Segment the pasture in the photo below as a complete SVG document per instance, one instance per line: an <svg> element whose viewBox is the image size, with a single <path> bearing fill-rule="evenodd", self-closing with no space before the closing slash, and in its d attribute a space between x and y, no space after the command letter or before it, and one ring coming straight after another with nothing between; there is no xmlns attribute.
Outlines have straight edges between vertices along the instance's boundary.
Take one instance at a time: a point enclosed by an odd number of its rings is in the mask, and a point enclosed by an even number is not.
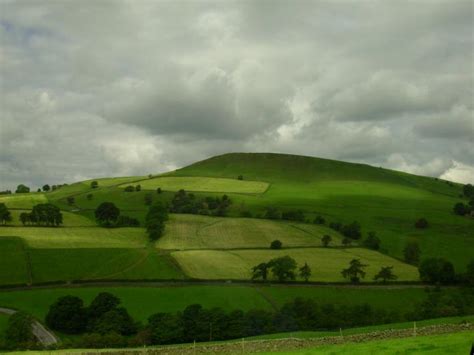
<svg viewBox="0 0 474 355"><path fill-rule="evenodd" d="M231 193L256 194L260 194L265 192L269 185L267 182L259 181L250 181L234 179L224 178L198 177L159 177L140 181L136 184L140 184L142 189L147 190L155 190L160 187L163 191L178 191L182 189L194 192L208 192ZM119 186L125 188L129 184L124 184Z"/></svg>
<svg viewBox="0 0 474 355"><path fill-rule="evenodd" d="M0 195L0 203L5 203L8 208L15 209L31 209L35 205L41 203L47 203L48 201L44 193L27 193L23 194Z"/></svg>
<svg viewBox="0 0 474 355"><path fill-rule="evenodd" d="M367 274L364 281L372 282L373 276L379 271L382 266L394 266L393 270L400 281L418 281L418 272L416 268L410 265L406 264L377 252L360 248L300 248L302 249L264 250L235 250L229 251L207 250L196 250L172 252L172 256L177 260L186 275L192 278L203 279L231 279L248 280L251 276L251 268L262 262L267 262L273 258L288 255L294 258L301 267L306 261L312 270L311 281L332 282L345 281L341 274L341 270L347 267L351 259L360 259L363 263L369 265L366 269Z"/></svg>
<svg viewBox="0 0 474 355"><path fill-rule="evenodd" d="M321 237L326 234L332 235L334 245L340 245L341 239L339 233L323 226L291 222L244 218L225 218L190 215L171 215L164 236L157 241L156 246L163 249L221 249L244 248L268 248L273 240L279 239L285 246L321 246Z"/></svg>
<svg viewBox="0 0 474 355"><path fill-rule="evenodd" d="M19 284L25 284L30 282L29 272L27 262L27 256L25 252L23 242L20 238L12 237L2 237L0 240L0 285Z"/></svg>

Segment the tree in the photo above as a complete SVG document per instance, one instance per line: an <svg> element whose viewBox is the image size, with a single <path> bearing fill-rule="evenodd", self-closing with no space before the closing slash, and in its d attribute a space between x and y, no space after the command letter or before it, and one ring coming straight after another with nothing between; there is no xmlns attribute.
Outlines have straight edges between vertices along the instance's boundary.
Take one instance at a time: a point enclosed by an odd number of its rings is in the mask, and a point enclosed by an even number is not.
<svg viewBox="0 0 474 355"><path fill-rule="evenodd" d="M137 192L141 191L141 185L139 184L135 186L135 191Z"/></svg>
<svg viewBox="0 0 474 355"><path fill-rule="evenodd" d="M149 235L149 239L153 241L158 239L163 235L165 228L165 223L168 219L168 208L162 201L158 201L150 207L145 220L145 226Z"/></svg>
<svg viewBox="0 0 474 355"><path fill-rule="evenodd" d="M469 197L467 198L474 197L474 186L471 184L467 184L463 186L463 192L464 196Z"/></svg>
<svg viewBox="0 0 474 355"><path fill-rule="evenodd" d="M453 210L456 215L464 216L470 212L470 210L469 206L461 202L454 204Z"/></svg>
<svg viewBox="0 0 474 355"><path fill-rule="evenodd" d="M283 282L287 280L294 280L296 276L294 271L297 267L296 261L289 256L283 256L285 257L280 257L270 260L269 265L273 274L278 280L278 281Z"/></svg>
<svg viewBox="0 0 474 355"><path fill-rule="evenodd" d="M344 278L348 279L353 283L358 283L360 280L360 278L364 278L366 274L365 270L363 269L369 265L364 264L359 260L361 259L354 259L352 260L351 260L348 268L347 269L343 269L341 273Z"/></svg>
<svg viewBox="0 0 474 355"><path fill-rule="evenodd" d="M383 283L387 283L386 282L391 280L395 280L398 278L397 276L393 274L393 266L384 266L386 267L381 267L380 271L374 276L374 280L376 281L380 279L381 279Z"/></svg>
<svg viewBox="0 0 474 355"><path fill-rule="evenodd" d="M69 334L76 334L81 333L86 329L87 321L86 310L84 307L82 299L74 296L65 296L57 299L57 301L51 305L45 319L46 319L46 323L51 329L60 331Z"/></svg>
<svg viewBox="0 0 474 355"><path fill-rule="evenodd" d="M306 283L307 282L311 276L312 272L310 267L305 261L305 264L300 268L299 269L299 273L300 277L304 279Z"/></svg>
<svg viewBox="0 0 474 355"><path fill-rule="evenodd" d="M428 258L423 260L419 267L420 279L425 282L436 284L447 284L455 282L455 274L454 267L452 263L443 258Z"/></svg>
<svg viewBox="0 0 474 355"><path fill-rule="evenodd" d="M361 235L361 227L359 223L355 221L350 224L342 226L341 231L343 235L352 239L360 239Z"/></svg>
<svg viewBox="0 0 474 355"><path fill-rule="evenodd" d="M157 194L161 194L162 192L162 190L159 186L156 190Z"/></svg>
<svg viewBox="0 0 474 355"><path fill-rule="evenodd" d="M29 349L35 347L36 343L37 343L36 338L33 333L32 324L32 317L24 312L17 312L12 315L8 318L7 326L5 332L6 347L11 350L18 349Z"/></svg>
<svg viewBox="0 0 474 355"><path fill-rule="evenodd" d="M352 242L352 239L348 237L344 237L342 240L342 242L341 242L344 247L345 247L349 246Z"/></svg>
<svg viewBox="0 0 474 355"><path fill-rule="evenodd" d="M120 209L115 206L116 205L111 202L102 202L95 211L95 217L98 222L108 227L110 227L112 222L116 222L120 214Z"/></svg>
<svg viewBox="0 0 474 355"><path fill-rule="evenodd" d="M282 247L282 242L279 240L275 240L271 242L270 248L273 249L281 249Z"/></svg>
<svg viewBox="0 0 474 355"><path fill-rule="evenodd" d="M172 344L182 342L184 337L183 332L183 325L181 321L180 317L174 314L166 313L157 313L149 317L148 322L148 328L150 329L152 342L154 344Z"/></svg>
<svg viewBox="0 0 474 355"><path fill-rule="evenodd" d="M34 206L29 216L29 221L40 226L45 226L49 227L53 226L57 227L63 223L63 217L61 212L59 208L55 205L48 203L43 204L38 204Z"/></svg>
<svg viewBox="0 0 474 355"><path fill-rule="evenodd" d="M145 205L150 206L152 204L153 200L151 193L147 193L144 198L145 204Z"/></svg>
<svg viewBox="0 0 474 355"><path fill-rule="evenodd" d="M23 225L26 225L27 222L30 222L30 213L24 212L22 212L19 217L21 222L22 222Z"/></svg>
<svg viewBox="0 0 474 355"><path fill-rule="evenodd" d="M103 314L96 320L92 329L93 331L103 335L112 333L116 333L122 335L131 335L137 332L137 327L133 319L125 308L119 307L110 310Z"/></svg>
<svg viewBox="0 0 474 355"><path fill-rule="evenodd" d="M0 223L4 225L12 220L11 214L8 208L5 203L0 203Z"/></svg>
<svg viewBox="0 0 474 355"><path fill-rule="evenodd" d="M98 188L99 184L98 185L98 181L93 181L90 183L90 187L94 189L97 188Z"/></svg>
<svg viewBox="0 0 474 355"><path fill-rule="evenodd" d="M260 279L260 278L264 281L266 281L268 277L269 265L269 264L264 262L257 265L252 268L252 275L251 279L253 280Z"/></svg>
<svg viewBox="0 0 474 355"><path fill-rule="evenodd" d="M30 188L25 185L21 184L19 185L18 185L16 190L15 193L28 193L30 192Z"/></svg>
<svg viewBox="0 0 474 355"><path fill-rule="evenodd" d="M321 225L325 224L325 219L321 216L316 216L314 220L314 224L318 224Z"/></svg>
<svg viewBox="0 0 474 355"><path fill-rule="evenodd" d="M239 175L238 178L238 180L243 180L243 175Z"/></svg>
<svg viewBox="0 0 474 355"><path fill-rule="evenodd" d="M46 192L50 191L51 187L50 189L50 185L46 184L44 185L43 185L42 189L45 193Z"/></svg>
<svg viewBox="0 0 474 355"><path fill-rule="evenodd" d="M381 240L377 237L375 232L372 231L368 233L368 237L364 240L363 245L368 248L374 250L379 250L380 248Z"/></svg>
<svg viewBox="0 0 474 355"><path fill-rule="evenodd" d="M116 309L121 302L119 298L112 294L108 292L101 292L95 297L87 309L87 313L89 318L93 320L100 318L104 314L111 310Z"/></svg>
<svg viewBox="0 0 474 355"><path fill-rule="evenodd" d="M329 235L324 235L321 239L321 241L324 247L328 247L329 243L332 241L332 237Z"/></svg>
<svg viewBox="0 0 474 355"><path fill-rule="evenodd" d="M69 196L68 198L67 196L67 201L68 205L73 205L75 202L75 198L71 196Z"/></svg>
<svg viewBox="0 0 474 355"><path fill-rule="evenodd" d="M419 261L421 253L421 251L417 242L408 242L405 247L403 253L404 251L404 258L406 262L410 264L417 265Z"/></svg>
<svg viewBox="0 0 474 355"><path fill-rule="evenodd" d="M428 226L428 221L424 218L419 218L415 223L415 227L419 229L426 229Z"/></svg>

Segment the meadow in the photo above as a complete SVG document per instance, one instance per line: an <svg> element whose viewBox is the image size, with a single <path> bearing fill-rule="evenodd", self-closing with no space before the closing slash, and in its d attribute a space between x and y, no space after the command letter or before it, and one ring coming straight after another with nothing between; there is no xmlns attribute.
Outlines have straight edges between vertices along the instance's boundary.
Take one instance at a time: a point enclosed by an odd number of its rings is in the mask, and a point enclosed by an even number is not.
<svg viewBox="0 0 474 355"><path fill-rule="evenodd" d="M288 255L295 259L299 267L307 263L312 269L311 281L330 282L343 282L344 279L341 274L342 269L348 266L351 259L360 259L362 263L368 265L366 269L367 274L365 280L371 282L374 276L382 266L394 266L393 271L400 281L415 281L419 279L417 268L374 251L360 248L348 248L344 249L336 248L294 248L279 250L234 250L230 251L208 250L176 251L171 254L178 262L185 273L192 278L205 279L238 279L243 280L250 279L252 267L275 258Z"/></svg>
<svg viewBox="0 0 474 355"><path fill-rule="evenodd" d="M44 193L28 193L24 194L0 195L0 203L5 203L8 208L15 209L31 209L35 205L41 203L47 203L48 201Z"/></svg>

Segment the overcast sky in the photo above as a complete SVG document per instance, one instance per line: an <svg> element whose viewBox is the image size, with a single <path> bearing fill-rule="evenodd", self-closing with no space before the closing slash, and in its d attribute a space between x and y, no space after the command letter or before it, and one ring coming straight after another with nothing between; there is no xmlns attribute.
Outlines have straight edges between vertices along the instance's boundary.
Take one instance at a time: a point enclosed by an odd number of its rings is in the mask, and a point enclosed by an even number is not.
<svg viewBox="0 0 474 355"><path fill-rule="evenodd" d="M74 1L0 0L0 190L24 183L34 186L105 176L119 176L163 172L214 155L234 151L295 153L371 164L419 174L442 177L461 182L474 182L474 134L473 1L274 1L119 1L89 0Z"/></svg>

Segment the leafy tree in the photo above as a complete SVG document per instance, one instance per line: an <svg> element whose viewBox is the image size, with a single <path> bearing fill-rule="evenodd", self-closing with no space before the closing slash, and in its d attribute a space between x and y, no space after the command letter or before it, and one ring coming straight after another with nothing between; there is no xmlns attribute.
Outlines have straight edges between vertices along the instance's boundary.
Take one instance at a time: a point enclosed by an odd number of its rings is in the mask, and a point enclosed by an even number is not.
<svg viewBox="0 0 474 355"><path fill-rule="evenodd" d="M141 185L139 184L135 186L135 191L137 192L141 191Z"/></svg>
<svg viewBox="0 0 474 355"><path fill-rule="evenodd" d="M159 186L156 190L157 194L161 194L162 192L161 186L160 188Z"/></svg>
<svg viewBox="0 0 474 355"><path fill-rule="evenodd" d="M252 280L255 280L260 278L264 281L266 281L268 277L269 265L268 263L261 263L252 268Z"/></svg>
<svg viewBox="0 0 474 355"><path fill-rule="evenodd" d="M316 216L314 220L314 224L318 224L321 225L325 224L325 219L321 216Z"/></svg>
<svg viewBox="0 0 474 355"><path fill-rule="evenodd" d="M238 180L243 180L243 175L239 175L238 178Z"/></svg>
<svg viewBox="0 0 474 355"><path fill-rule="evenodd" d="M324 235L321 239L321 241L324 247L328 247L329 243L332 241L332 237L329 235Z"/></svg>
<svg viewBox="0 0 474 355"><path fill-rule="evenodd" d="M18 185L16 190L15 193L28 193L30 192L30 188L25 185L21 184L19 185Z"/></svg>
<svg viewBox="0 0 474 355"><path fill-rule="evenodd" d="M294 280L296 276L294 271L297 267L296 261L292 257L288 256L283 256L285 257L280 257L270 260L269 265L273 274L278 280L278 281L283 282L289 280Z"/></svg>
<svg viewBox="0 0 474 355"><path fill-rule="evenodd" d="M352 239L360 239L361 235L361 227L359 223L355 221L350 224L346 225L342 227L341 231L343 235Z"/></svg>
<svg viewBox="0 0 474 355"><path fill-rule="evenodd" d="M5 332L5 344L7 348L11 350L18 349L30 349L36 346L36 339L33 333L32 326L32 318L28 314L21 312L17 312L9 317L7 325Z"/></svg>
<svg viewBox="0 0 474 355"><path fill-rule="evenodd" d="M46 192L50 191L51 187L50 189L50 185L46 184L44 185L43 185L42 189L45 193Z"/></svg>
<svg viewBox="0 0 474 355"><path fill-rule="evenodd" d="M168 219L168 210L165 204L161 201L157 201L154 205L150 206L149 210L146 216L145 224L150 240L154 241L161 237L164 231L165 227L165 223Z"/></svg>
<svg viewBox="0 0 474 355"><path fill-rule="evenodd" d="M127 192L133 192L135 191L135 187L131 185L127 185L129 186L125 187L124 191Z"/></svg>
<svg viewBox="0 0 474 355"><path fill-rule="evenodd" d="M98 222L108 227L109 227L113 224L112 223L116 222L120 214L120 208L116 207L114 203L110 202L102 202L95 211L95 217Z"/></svg>
<svg viewBox="0 0 474 355"><path fill-rule="evenodd" d="M46 324L52 329L68 334L76 334L81 333L86 329L87 321L86 309L84 307L82 299L74 296L65 296L59 298L56 302L51 305L46 316Z"/></svg>
<svg viewBox="0 0 474 355"><path fill-rule="evenodd" d="M270 248L273 249L281 249L282 247L282 242L279 240L275 240L271 242Z"/></svg>
<svg viewBox="0 0 474 355"><path fill-rule="evenodd" d="M404 258L406 262L410 264L417 265L419 261L421 253L421 251L417 242L410 242L406 244L406 245L403 252L404 252Z"/></svg>
<svg viewBox="0 0 474 355"><path fill-rule="evenodd" d="M383 283L386 283L388 281L395 280L398 278L393 272L393 266L384 266L386 267L381 267L380 271L374 276L374 280L376 281L380 279L381 279Z"/></svg>
<svg viewBox="0 0 474 355"><path fill-rule="evenodd" d="M22 222L23 225L26 225L26 223L30 222L30 213L24 212L22 212L19 217L21 222Z"/></svg>
<svg viewBox="0 0 474 355"><path fill-rule="evenodd" d="M299 273L300 277L304 279L307 283L312 273L310 266L305 262L305 264L300 268L299 269Z"/></svg>
<svg viewBox="0 0 474 355"><path fill-rule="evenodd" d="M463 192L464 196L469 197L467 198L474 197L474 186L471 184L467 184L463 186Z"/></svg>
<svg viewBox="0 0 474 355"><path fill-rule="evenodd" d="M345 247L349 246L352 242L352 239L348 237L344 237L342 240L342 242L341 242L344 247Z"/></svg>
<svg viewBox="0 0 474 355"><path fill-rule="evenodd" d="M364 240L363 245L368 248L374 250L379 250L380 248L381 241L376 235L376 233L371 231L371 232L368 233L368 237Z"/></svg>
<svg viewBox="0 0 474 355"><path fill-rule="evenodd" d="M99 187L98 181L93 181L90 183L90 187L94 189Z"/></svg>
<svg viewBox="0 0 474 355"><path fill-rule="evenodd" d="M302 210L290 210L282 213L281 218L285 220L302 221L303 221L306 219Z"/></svg>
<svg viewBox="0 0 474 355"><path fill-rule="evenodd" d="M419 229L426 229L428 226L428 221L424 218L419 218L415 223L415 227Z"/></svg>
<svg viewBox="0 0 474 355"><path fill-rule="evenodd" d="M75 202L75 198L71 196L67 197L67 202L69 205L73 205Z"/></svg>
<svg viewBox="0 0 474 355"><path fill-rule="evenodd" d="M363 269L369 265L364 264L359 260L361 259L354 259L352 260L351 260L348 268L347 269L343 269L341 273L344 278L348 279L353 283L358 283L360 280L360 278L364 278L366 274L365 270Z"/></svg>
<svg viewBox="0 0 474 355"><path fill-rule="evenodd" d="M42 226L60 226L63 222L63 216L59 208L55 205L48 203L43 204L39 204L34 206L29 216L29 222Z"/></svg>
<svg viewBox="0 0 474 355"><path fill-rule="evenodd" d="M12 221L11 213L5 203L0 203L0 223L4 225L8 222Z"/></svg>
<svg viewBox="0 0 474 355"><path fill-rule="evenodd" d="M101 315L95 322L93 327L93 331L103 335L112 333L116 333L122 335L131 335L137 333L137 326L128 312L124 307L120 307L118 308L112 309Z"/></svg>
<svg viewBox="0 0 474 355"><path fill-rule="evenodd" d="M183 325L181 320L179 316L173 314L165 313L158 313L149 317L148 322L148 327L151 332L152 344L172 344L182 342L184 337L183 330Z"/></svg>
<svg viewBox="0 0 474 355"><path fill-rule="evenodd" d="M453 208L455 214L458 215L463 216L469 213L470 211L470 210L469 206L461 202L457 203L456 203Z"/></svg>
<svg viewBox="0 0 474 355"><path fill-rule="evenodd" d="M108 292L101 292L95 297L87 309L87 314L90 319L98 319L104 314L111 310L116 309L121 302L119 298L112 294Z"/></svg>
<svg viewBox="0 0 474 355"><path fill-rule="evenodd" d="M442 258L428 258L423 260L419 267L420 279L425 282L436 284L447 284L455 282L455 274L454 267L452 263Z"/></svg>
<svg viewBox="0 0 474 355"><path fill-rule="evenodd" d="M135 218L123 215L119 215L116 224L117 227L138 227L140 224L139 220Z"/></svg>

